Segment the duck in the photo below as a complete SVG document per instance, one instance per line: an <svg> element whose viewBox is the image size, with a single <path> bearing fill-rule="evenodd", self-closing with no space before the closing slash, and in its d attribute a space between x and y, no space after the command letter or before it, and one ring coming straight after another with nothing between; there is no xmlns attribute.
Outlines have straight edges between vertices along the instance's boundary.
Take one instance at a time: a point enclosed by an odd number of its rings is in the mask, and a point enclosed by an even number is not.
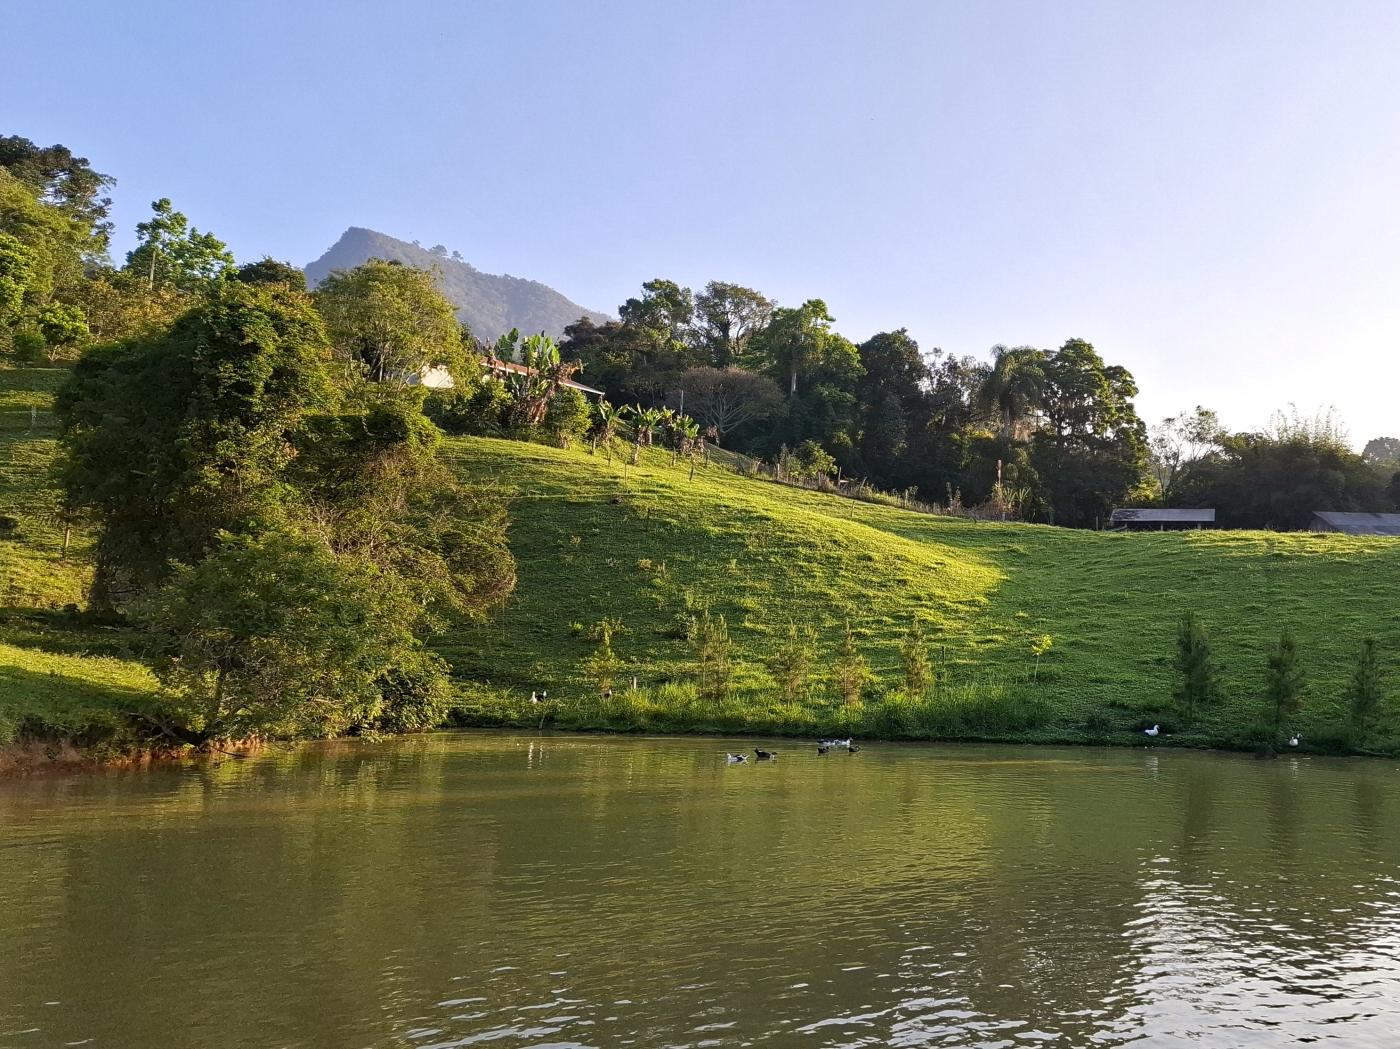
<svg viewBox="0 0 1400 1049"><path fill-rule="evenodd" d="M726 755L727 763L731 764L744 763L747 761L747 757L742 754L727 753Z"/></svg>
<svg viewBox="0 0 1400 1049"><path fill-rule="evenodd" d="M1288 745L1291 747L1297 747L1301 738L1301 733L1294 733L1288 741Z"/></svg>
<svg viewBox="0 0 1400 1049"><path fill-rule="evenodd" d="M541 701L539 696L536 691L532 691L530 698L530 702L533 704L537 704Z"/></svg>
<svg viewBox="0 0 1400 1049"><path fill-rule="evenodd" d="M1149 737L1156 737L1159 735L1160 725L1154 724L1151 728L1143 730L1145 735Z"/></svg>
<svg viewBox="0 0 1400 1049"><path fill-rule="evenodd" d="M817 753L820 755L827 755L830 749L830 744L825 741L820 741L817 745Z"/></svg>
<svg viewBox="0 0 1400 1049"><path fill-rule="evenodd" d="M763 750L755 747L754 751L758 761L772 760L776 760L777 755L776 752Z"/></svg>
<svg viewBox="0 0 1400 1049"><path fill-rule="evenodd" d="M847 749L849 755L853 755L859 752L861 748L857 745L848 744Z"/></svg>

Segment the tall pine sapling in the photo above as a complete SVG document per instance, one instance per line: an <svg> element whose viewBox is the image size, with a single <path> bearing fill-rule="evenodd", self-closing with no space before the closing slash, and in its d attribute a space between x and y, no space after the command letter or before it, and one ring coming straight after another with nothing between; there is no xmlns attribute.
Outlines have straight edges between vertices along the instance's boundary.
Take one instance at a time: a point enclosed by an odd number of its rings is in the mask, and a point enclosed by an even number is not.
<svg viewBox="0 0 1400 1049"><path fill-rule="evenodd" d="M1296 643L1291 628L1284 628L1275 651L1269 655L1266 679L1266 698L1272 712L1274 733L1277 738L1284 718L1296 715L1301 707L1305 684L1305 676L1298 656Z"/></svg>
<svg viewBox="0 0 1400 1049"><path fill-rule="evenodd" d="M911 701L917 701L923 699L933 681L933 668L929 657L922 623L916 617L902 639L900 651L906 694Z"/></svg>
<svg viewBox="0 0 1400 1049"><path fill-rule="evenodd" d="M583 669L585 674L600 695L606 695L611 691L612 685L622 667L622 661L615 653L612 643L615 635L623 630L621 620L606 618L596 623L589 635L597 643L597 647L584 663Z"/></svg>
<svg viewBox="0 0 1400 1049"><path fill-rule="evenodd" d="M857 647L849 621L845 625L841 644L833 671L834 682L843 701L848 707L860 704L864 688L872 678L868 663Z"/></svg>
<svg viewBox="0 0 1400 1049"><path fill-rule="evenodd" d="M776 647L766 661L768 671L786 702L798 702L806 697L810 675L816 660L816 643L815 632L809 627L800 627L790 623L785 638Z"/></svg>
<svg viewBox="0 0 1400 1049"><path fill-rule="evenodd" d="M1178 629L1176 645L1176 668L1180 676L1175 695L1185 721L1189 725L1194 723L1198 707L1208 703L1214 697L1216 689L1215 670L1212 660L1210 644L1204 629L1193 612L1187 612L1181 619Z"/></svg>
<svg viewBox="0 0 1400 1049"><path fill-rule="evenodd" d="M1367 638L1362 641L1356 668L1349 690L1350 719L1355 736L1362 737L1372 729L1383 701L1383 685L1377 660L1375 639Z"/></svg>
<svg viewBox="0 0 1400 1049"><path fill-rule="evenodd" d="M701 698L714 701L722 701L729 696L732 673L730 658L731 645L726 620L723 615L713 616L706 608L695 621L691 631L691 642L697 665L698 691Z"/></svg>

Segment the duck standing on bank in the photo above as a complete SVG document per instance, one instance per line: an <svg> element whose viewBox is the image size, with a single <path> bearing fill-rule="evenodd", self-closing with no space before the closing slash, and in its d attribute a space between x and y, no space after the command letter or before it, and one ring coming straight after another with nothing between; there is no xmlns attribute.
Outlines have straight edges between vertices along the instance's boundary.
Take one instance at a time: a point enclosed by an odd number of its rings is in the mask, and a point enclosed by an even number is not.
<svg viewBox="0 0 1400 1049"><path fill-rule="evenodd" d="M1158 736L1160 731L1160 725L1154 724L1151 728L1143 730L1146 736L1154 738Z"/></svg>

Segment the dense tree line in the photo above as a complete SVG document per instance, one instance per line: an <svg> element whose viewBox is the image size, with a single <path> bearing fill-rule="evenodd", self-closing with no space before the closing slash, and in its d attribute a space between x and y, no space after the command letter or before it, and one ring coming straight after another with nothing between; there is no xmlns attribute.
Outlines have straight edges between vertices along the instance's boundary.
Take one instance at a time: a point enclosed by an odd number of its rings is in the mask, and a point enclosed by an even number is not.
<svg viewBox="0 0 1400 1049"><path fill-rule="evenodd" d="M1073 338L1056 349L994 346L990 362L922 350L904 329L881 332L857 344L839 333L824 301L816 298L786 309L751 288L713 281L699 293L658 278L620 306L619 320L600 325L584 319L566 329L561 352L616 401L686 410L699 421L708 439L760 459L777 460L789 452L808 462L828 461L833 473L883 489L914 492L921 500L974 508L983 514L1093 528L1120 504L1218 507L1222 525L1299 529L1314 510L1390 510L1400 506L1400 442L1373 440L1364 456L1355 454L1333 424L1292 418L1263 433L1228 434L1205 408L1167 420L1150 432L1135 411L1136 383L1126 368L1107 363L1089 342Z"/></svg>

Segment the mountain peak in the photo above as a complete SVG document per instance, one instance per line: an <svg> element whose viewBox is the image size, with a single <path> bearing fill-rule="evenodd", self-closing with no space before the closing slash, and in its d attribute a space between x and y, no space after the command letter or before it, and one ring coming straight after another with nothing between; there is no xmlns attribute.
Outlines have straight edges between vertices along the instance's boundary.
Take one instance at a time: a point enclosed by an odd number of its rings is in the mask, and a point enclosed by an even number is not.
<svg viewBox="0 0 1400 1049"><path fill-rule="evenodd" d="M323 255L303 268L310 286L315 287L333 271L353 268L375 257L436 272L439 287L457 309L457 316L479 338L489 341L514 328L527 333L543 331L557 339L565 326L586 316L600 324L610 318L605 315L580 306L547 285L525 278L484 273L459 256L438 245L428 249L415 242L406 242L366 227L350 226Z"/></svg>

